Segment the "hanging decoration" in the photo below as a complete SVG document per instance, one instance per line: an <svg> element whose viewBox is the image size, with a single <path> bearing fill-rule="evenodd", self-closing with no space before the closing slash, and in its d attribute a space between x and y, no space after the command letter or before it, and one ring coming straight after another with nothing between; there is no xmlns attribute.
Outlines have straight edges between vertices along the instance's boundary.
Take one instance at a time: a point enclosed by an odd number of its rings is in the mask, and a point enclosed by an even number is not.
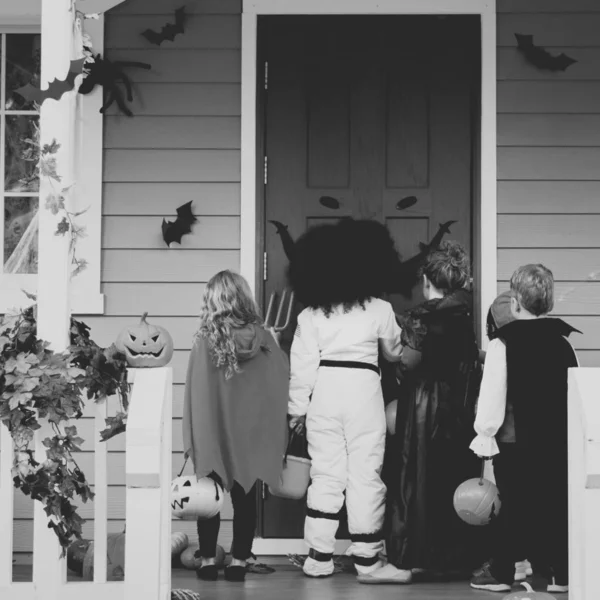
<svg viewBox="0 0 600 600"><path fill-rule="evenodd" d="M123 69L129 67L139 68L147 70L152 69L150 64L133 61L116 61L112 62L96 54L91 61L84 66L86 75L78 91L82 94L88 94L98 85L103 86L107 94L107 99L99 111L104 114L109 107L115 102L122 113L130 117L134 115L126 105L125 98L130 104L133 100L133 92L131 82ZM126 91L126 98L118 84L123 84Z"/></svg>
<svg viewBox="0 0 600 600"><path fill-rule="evenodd" d="M294 248L294 241L290 234L288 230L288 226L278 221L270 220L269 222L275 226L276 232L281 238L282 243L285 254L288 260L292 259Z"/></svg>
<svg viewBox="0 0 600 600"><path fill-rule="evenodd" d="M196 222L197 218L193 215L192 208L192 201L182 205L176 209L177 215L177 219L173 222L163 219L162 226L162 232L163 240L169 248L170 244L174 242L181 244L181 240L183 235L191 233L192 224Z"/></svg>
<svg viewBox="0 0 600 600"><path fill-rule="evenodd" d="M578 61L562 53L559 55L553 55L543 48L535 45L533 41L533 35L514 34L518 45L518 50L522 52L526 60L534 66L542 70L559 71L564 71L569 67Z"/></svg>
<svg viewBox="0 0 600 600"><path fill-rule="evenodd" d="M184 25L186 17L184 7L175 10L175 24L167 23L163 26L160 33L150 29L146 29L141 35L151 43L160 46L164 40L168 40L172 42L178 34L184 34Z"/></svg>
<svg viewBox="0 0 600 600"><path fill-rule="evenodd" d="M340 208L341 204L338 199L328 196L323 196L319 199L319 203L324 207L329 209L336 210Z"/></svg>
<svg viewBox="0 0 600 600"><path fill-rule="evenodd" d="M396 203L396 210L405 210L417 204L418 200L415 196L410 196L403 198Z"/></svg>
<svg viewBox="0 0 600 600"><path fill-rule="evenodd" d="M33 102L42 105L45 100L49 99L60 100L64 94L74 89L76 78L83 73L84 69L85 58L76 59L71 61L68 73L64 80L54 79L49 83L48 88L43 90L28 83L29 84L17 89L12 93L18 94L28 102Z"/></svg>
<svg viewBox="0 0 600 600"><path fill-rule="evenodd" d="M108 396L118 395L123 412L128 411L128 391L126 358L113 347L102 349L90 338L88 325L71 319L70 346L67 351L59 354L49 349L49 344L37 338L36 305L0 318L0 420L12 436L15 447L13 474L14 486L26 495L42 503L49 520L48 526L55 531L64 554L73 539L81 539L83 521L74 502L76 497L85 503L94 496L86 477L77 463L73 454L80 451L83 442L71 420L82 418L84 406L83 398L99 401ZM34 433L43 424L50 424L55 434L43 440L46 451L46 459L38 463L33 449Z"/></svg>

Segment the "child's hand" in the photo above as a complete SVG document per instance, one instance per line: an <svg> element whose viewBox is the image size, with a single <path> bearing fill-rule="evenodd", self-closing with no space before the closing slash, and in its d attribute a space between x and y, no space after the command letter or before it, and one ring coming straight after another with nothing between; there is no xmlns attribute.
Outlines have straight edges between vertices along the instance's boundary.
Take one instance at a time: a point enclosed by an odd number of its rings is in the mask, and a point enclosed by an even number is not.
<svg viewBox="0 0 600 600"><path fill-rule="evenodd" d="M305 428L306 417L304 416L291 417L289 423L289 427L294 431L299 434L303 432Z"/></svg>

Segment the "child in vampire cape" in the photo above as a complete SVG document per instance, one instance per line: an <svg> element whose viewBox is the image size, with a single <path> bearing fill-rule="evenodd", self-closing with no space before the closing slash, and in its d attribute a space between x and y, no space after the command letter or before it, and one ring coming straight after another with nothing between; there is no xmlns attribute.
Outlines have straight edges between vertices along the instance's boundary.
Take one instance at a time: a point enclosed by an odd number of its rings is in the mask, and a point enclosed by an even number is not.
<svg viewBox="0 0 600 600"><path fill-rule="evenodd" d="M390 361L399 361L401 350L401 332L391 305L380 298L398 260L393 241L385 227L375 222L345 219L336 225L324 225L310 230L298 240L289 268L289 278L298 299L306 308L300 313L291 351L291 373L289 411L291 428L306 428L309 454L312 460L310 486L308 490L305 539L310 551L302 569L307 576L320 577L332 575L334 570L333 555L340 514L345 499L352 544L347 553L352 556L359 576L374 576L405 583L411 574L384 564L379 555L383 548L383 525L386 489L380 477L384 454L386 424L378 361L380 351Z"/></svg>
<svg viewBox="0 0 600 600"><path fill-rule="evenodd" d="M224 270L212 278L206 286L199 330L190 356L184 398L183 429L184 451L193 461L195 473L198 478L209 476L230 491L233 507L233 524L232 561L225 571L225 579L232 581L244 581L247 561L251 554L256 524L256 481L260 479L270 485L278 485L280 477L287 433L286 417L289 385L289 367L287 358L271 334L265 330L247 282L239 275ZM201 565L197 571L198 577L205 580L216 580L218 573L215 560L220 518L218 514L214 518L197 521Z"/></svg>
<svg viewBox="0 0 600 600"><path fill-rule="evenodd" d="M567 338L575 329L560 319L546 317L553 308L554 281L552 273L542 265L527 265L516 270L511 279L510 309L514 320L497 315L502 303L496 301L491 316L504 325L489 328L492 339L488 347L475 424L476 437L470 447L478 456L493 457L498 472L502 504L497 538L491 561L471 581L472 588L500 592L509 591L515 578L515 561L526 555L531 562L534 577L543 579L549 592L568 592L568 499L567 413L568 369L577 366L577 357Z"/></svg>

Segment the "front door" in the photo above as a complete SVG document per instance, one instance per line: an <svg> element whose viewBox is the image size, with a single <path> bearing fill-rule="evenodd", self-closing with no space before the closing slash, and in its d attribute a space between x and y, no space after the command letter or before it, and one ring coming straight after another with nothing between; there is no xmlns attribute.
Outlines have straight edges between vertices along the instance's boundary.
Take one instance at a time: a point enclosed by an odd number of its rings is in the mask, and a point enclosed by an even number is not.
<svg viewBox="0 0 600 600"><path fill-rule="evenodd" d="M419 242L426 242L435 234L440 223L452 221L450 237L472 250L472 118L476 105L479 21L474 17L374 16L263 17L259 24L259 38L267 72L266 85L261 106L264 116L264 141L267 171L264 214L266 265L264 300L285 288L287 260L281 235L287 232L295 239L313 225L346 217L375 219L387 225L404 260L419 252ZM261 521L262 537L294 538L303 536L304 503L267 496L262 502ZM421 300L418 288L410 299L398 296L391 299L398 312ZM292 322L283 336L282 346L289 350L295 326Z"/></svg>

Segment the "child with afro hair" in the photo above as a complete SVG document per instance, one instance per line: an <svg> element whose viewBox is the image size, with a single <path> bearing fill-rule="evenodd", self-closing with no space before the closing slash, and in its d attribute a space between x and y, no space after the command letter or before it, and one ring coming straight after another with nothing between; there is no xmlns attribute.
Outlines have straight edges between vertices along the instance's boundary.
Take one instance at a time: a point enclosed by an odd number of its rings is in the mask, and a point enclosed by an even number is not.
<svg viewBox="0 0 600 600"><path fill-rule="evenodd" d="M289 270L289 279L297 298L306 308L300 313L291 351L291 374L289 408L292 428L299 429L306 425L309 452L312 460L310 486L308 490L305 540L310 549L303 568L306 576L321 577L332 575L334 568L332 558L340 514L345 498L352 544L347 553L352 555L359 578L378 576L403 583L410 579L410 574L384 564L379 555L383 548L383 527L386 489L381 479L386 433L386 422L378 362L380 348L384 357L391 361L399 361L401 353L401 333L391 304L380 298L389 286L399 259L387 227L376 222L344 219L337 224L319 226L309 230L296 244Z"/></svg>

